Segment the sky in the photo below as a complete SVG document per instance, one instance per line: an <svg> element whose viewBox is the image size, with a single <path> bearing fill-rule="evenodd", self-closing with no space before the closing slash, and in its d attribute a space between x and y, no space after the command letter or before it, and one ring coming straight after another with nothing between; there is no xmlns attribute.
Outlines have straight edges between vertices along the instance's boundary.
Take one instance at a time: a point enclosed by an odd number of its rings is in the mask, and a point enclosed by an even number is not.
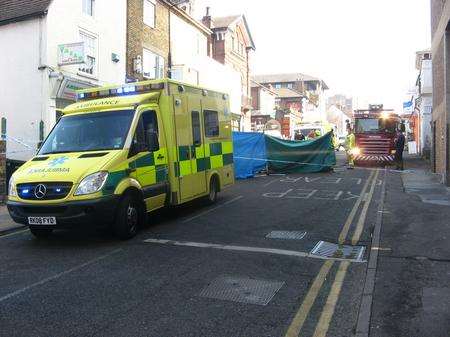
<svg viewBox="0 0 450 337"><path fill-rule="evenodd" d="M431 44L430 27L430 0L278 0L274 1L262 0L195 0L196 18L202 18L206 6L210 6L212 16L223 16L243 13L246 17L256 46L251 62L252 74L285 73L298 72L322 78L330 88L327 95L344 94L353 97L358 108L366 108L369 103L382 103L387 108L401 109L403 101L408 100L408 93L414 86L418 73L415 67L415 53L420 50L429 49Z"/></svg>

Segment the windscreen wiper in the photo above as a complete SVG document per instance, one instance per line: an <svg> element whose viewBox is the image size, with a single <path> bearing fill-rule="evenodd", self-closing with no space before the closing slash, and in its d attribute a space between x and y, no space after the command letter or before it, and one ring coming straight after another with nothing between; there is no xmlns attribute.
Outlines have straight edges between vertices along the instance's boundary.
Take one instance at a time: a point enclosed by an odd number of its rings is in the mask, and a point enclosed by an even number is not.
<svg viewBox="0 0 450 337"><path fill-rule="evenodd" d="M42 155L55 154L59 154L66 153L75 152L73 151L53 151L52 152L48 152L42 153Z"/></svg>

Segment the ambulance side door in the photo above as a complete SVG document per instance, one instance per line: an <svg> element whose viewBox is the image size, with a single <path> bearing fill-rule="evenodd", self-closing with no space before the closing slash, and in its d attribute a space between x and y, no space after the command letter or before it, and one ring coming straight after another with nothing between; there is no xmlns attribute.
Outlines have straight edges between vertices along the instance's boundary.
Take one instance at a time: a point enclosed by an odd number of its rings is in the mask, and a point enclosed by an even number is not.
<svg viewBox="0 0 450 337"><path fill-rule="evenodd" d="M198 195L207 192L207 177L206 173L209 168L209 159L206 155L205 146L204 130L202 121L203 119L200 99L190 101L190 108L192 140L191 153L191 161L192 173L196 182L195 183L195 194Z"/></svg>
<svg viewBox="0 0 450 337"><path fill-rule="evenodd" d="M201 194L206 193L206 174L205 170L199 172L197 164L197 157L204 158L204 149L203 138L201 130L201 108L200 99L195 96L191 97L187 94L183 95L174 95L175 105L175 126L177 153L177 167L176 174L178 178L181 201L182 202ZM197 135L200 126L200 139Z"/></svg>
<svg viewBox="0 0 450 337"><path fill-rule="evenodd" d="M164 135L163 126L156 109L152 108L141 113L133 139L129 154L130 160L129 166L130 168L130 176L138 181L141 186L144 199L148 211L154 210L163 207L166 199L166 193L168 193L168 162L166 146Z"/></svg>

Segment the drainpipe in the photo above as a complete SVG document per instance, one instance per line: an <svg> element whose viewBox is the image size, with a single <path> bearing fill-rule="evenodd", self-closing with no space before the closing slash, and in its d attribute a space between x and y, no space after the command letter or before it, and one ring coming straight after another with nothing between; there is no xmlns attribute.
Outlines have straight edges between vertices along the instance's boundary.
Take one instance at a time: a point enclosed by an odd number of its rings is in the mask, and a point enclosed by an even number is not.
<svg viewBox="0 0 450 337"><path fill-rule="evenodd" d="M172 64L171 45L172 40L171 37L171 15L172 5L169 9L168 14L168 30L169 40L168 59L168 63L167 76L170 80L172 77Z"/></svg>
<svg viewBox="0 0 450 337"><path fill-rule="evenodd" d="M168 63L167 76L169 79L172 78L172 50L171 45L172 41L171 34L171 17L172 9L177 5L169 0L166 0L165 3L169 6L168 13L168 31L169 39L168 58Z"/></svg>

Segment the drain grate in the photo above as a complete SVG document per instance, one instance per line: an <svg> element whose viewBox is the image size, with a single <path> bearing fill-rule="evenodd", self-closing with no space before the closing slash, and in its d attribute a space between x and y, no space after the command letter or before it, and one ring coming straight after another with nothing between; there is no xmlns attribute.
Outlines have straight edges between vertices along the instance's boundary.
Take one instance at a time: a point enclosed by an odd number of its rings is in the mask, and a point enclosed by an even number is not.
<svg viewBox="0 0 450 337"><path fill-rule="evenodd" d="M216 279L200 293L200 296L210 298L259 305L267 305L284 284L284 282L251 279L247 278L227 277L221 277Z"/></svg>
<svg viewBox="0 0 450 337"><path fill-rule="evenodd" d="M302 239L308 234L304 231L273 231L266 235L266 238L277 239L300 240Z"/></svg>
<svg viewBox="0 0 450 337"><path fill-rule="evenodd" d="M310 254L313 255L329 258L339 258L353 260L357 261L361 261L365 251L365 247L361 246L340 245L323 241L319 241L313 249L311 250Z"/></svg>

